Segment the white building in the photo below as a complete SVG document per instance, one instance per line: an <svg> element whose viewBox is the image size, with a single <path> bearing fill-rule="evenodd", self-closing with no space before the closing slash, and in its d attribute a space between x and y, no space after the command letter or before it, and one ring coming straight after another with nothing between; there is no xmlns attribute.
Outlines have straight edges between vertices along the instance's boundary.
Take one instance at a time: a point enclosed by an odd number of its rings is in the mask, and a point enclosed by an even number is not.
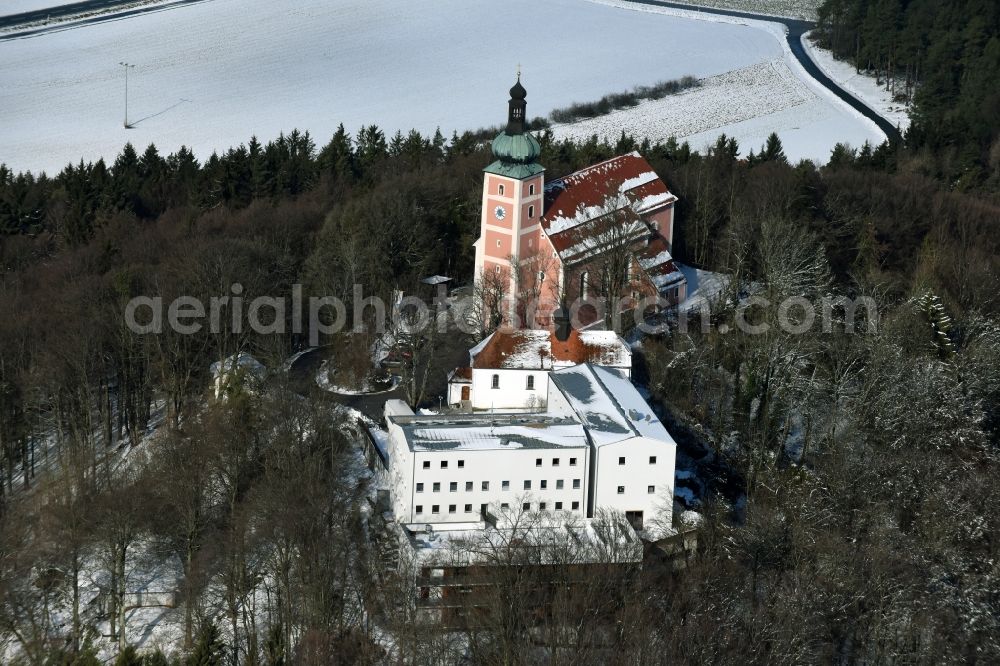
<svg viewBox="0 0 1000 666"><path fill-rule="evenodd" d="M627 378L631 376L632 355L628 344L613 331L579 331L566 329L562 333L555 331L499 329L469 351L469 366L455 369L449 376L448 404L465 406L475 410L522 410L539 411L545 408L549 388L547 378L550 371L586 363L591 363L610 368Z"/></svg>
<svg viewBox="0 0 1000 666"><path fill-rule="evenodd" d="M642 529L653 516L669 525L673 493L676 444L622 370L584 364L541 373L548 410L542 413L479 413L456 415L416 416L397 400L386 403L387 441L392 508L396 521L417 532L429 524L435 530L463 530L483 528L488 520L503 526L506 517L529 511L579 519L592 518L601 508L623 512L637 529Z"/></svg>

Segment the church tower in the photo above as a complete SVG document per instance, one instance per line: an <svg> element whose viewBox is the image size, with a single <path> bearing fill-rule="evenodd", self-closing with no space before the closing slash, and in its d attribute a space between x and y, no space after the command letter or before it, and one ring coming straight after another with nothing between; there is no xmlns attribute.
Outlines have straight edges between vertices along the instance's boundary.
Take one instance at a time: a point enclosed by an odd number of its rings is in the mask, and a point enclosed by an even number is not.
<svg viewBox="0 0 1000 666"><path fill-rule="evenodd" d="M535 138L526 131L526 92L519 77L510 91L507 127L492 141L492 152L495 159L484 171L480 238L476 242L476 281L500 279L505 286L505 295L519 293L518 277L511 268L518 262L535 254L538 248L540 229L539 220L543 213L544 197L544 168L537 162L540 152L540 146Z"/></svg>

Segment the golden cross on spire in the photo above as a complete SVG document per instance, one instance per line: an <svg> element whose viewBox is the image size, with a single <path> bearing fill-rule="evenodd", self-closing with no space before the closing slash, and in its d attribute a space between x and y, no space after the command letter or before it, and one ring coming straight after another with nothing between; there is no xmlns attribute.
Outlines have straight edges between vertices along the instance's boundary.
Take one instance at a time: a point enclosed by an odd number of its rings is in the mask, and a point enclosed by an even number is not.
<svg viewBox="0 0 1000 666"><path fill-rule="evenodd" d="M518 63L517 68L517 78L519 81L521 74L521 65L522 64Z"/></svg>

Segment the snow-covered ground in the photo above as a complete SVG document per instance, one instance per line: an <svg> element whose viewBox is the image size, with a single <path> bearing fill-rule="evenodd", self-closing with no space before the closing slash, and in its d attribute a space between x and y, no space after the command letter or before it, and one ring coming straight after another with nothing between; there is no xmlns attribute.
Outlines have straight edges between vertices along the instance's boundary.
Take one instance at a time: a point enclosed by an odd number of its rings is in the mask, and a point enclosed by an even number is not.
<svg viewBox="0 0 1000 666"><path fill-rule="evenodd" d="M69 1L51 0L0 0L0 16L5 16L60 6L71 3Z"/></svg>
<svg viewBox="0 0 1000 666"><path fill-rule="evenodd" d="M802 42L807 54L827 76L890 122L896 125L904 132L910 125L909 109L907 105L894 101L892 92L878 83L874 77L863 73L858 73L853 65L845 61L835 59L831 51L819 47L812 41L810 32L803 35Z"/></svg>
<svg viewBox="0 0 1000 666"><path fill-rule="evenodd" d="M790 160L809 159L825 164L834 145L841 141L857 147L867 142L881 144L886 138L875 124L861 115L808 75L786 45L786 28L782 24L702 14L693 11L641 5L621 0L591 0L596 2L642 14L660 14L685 19L694 16L706 23L743 26L770 35L777 55L703 80L701 87L655 101L648 101L605 117L557 127L556 136L584 138L594 134L613 140L624 130L656 140L674 136L700 150L712 145L721 133L737 138L743 156L751 150L758 151L771 132L777 132L782 140L785 152Z"/></svg>
<svg viewBox="0 0 1000 666"><path fill-rule="evenodd" d="M499 14L494 4L449 0L413 4L399 0L299 0L293 4L260 0L215 0L169 8L140 16L0 43L0 160L13 168L54 171L79 160L113 159L127 140L141 148L154 141L163 153L188 144L200 158L248 140L253 133L265 141L293 128L308 130L322 145L342 122L350 132L373 122L389 132L412 128L428 133L439 127L446 133L502 123L506 114L506 92L520 63L532 116L636 86L687 75L709 78L784 58L784 43L769 28L699 18L696 11L634 11L583 0L509 0ZM860 144L877 132L845 106L820 95L812 104L773 110L774 124L764 108L755 118L703 128L706 136L726 132L750 147L773 129L780 131L789 157L826 157L836 141ZM129 79L129 131L123 127L124 81L121 60L137 64ZM633 116L624 119L627 132L645 131L651 123ZM775 86L789 85L773 67ZM504 21L511 16L531 16L531 20Z"/></svg>
<svg viewBox="0 0 1000 666"><path fill-rule="evenodd" d="M689 311L706 309L710 311L712 302L716 300L728 285L729 277L723 274L704 270L685 265L678 262L677 266L684 275L687 281L687 296L685 300L679 307L681 311Z"/></svg>
<svg viewBox="0 0 1000 666"><path fill-rule="evenodd" d="M672 0L680 4L731 10L775 16L815 20L817 16L817 9L823 0Z"/></svg>

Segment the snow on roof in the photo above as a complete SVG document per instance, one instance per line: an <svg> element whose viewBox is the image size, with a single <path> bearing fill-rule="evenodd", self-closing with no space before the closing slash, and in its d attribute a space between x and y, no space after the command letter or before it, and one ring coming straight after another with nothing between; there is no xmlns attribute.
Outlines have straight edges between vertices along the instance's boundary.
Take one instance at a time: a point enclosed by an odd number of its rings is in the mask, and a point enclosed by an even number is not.
<svg viewBox="0 0 1000 666"><path fill-rule="evenodd" d="M533 449L578 448L587 446L586 435L582 425L574 419L536 414L467 414L442 416L399 416L387 415L387 420L400 427L411 451L487 450L528 448Z"/></svg>
<svg viewBox="0 0 1000 666"><path fill-rule="evenodd" d="M585 364L555 371L550 375L552 382L565 397L574 411L583 422L597 447L639 436L667 442L674 441L630 380L602 367Z"/></svg>
<svg viewBox="0 0 1000 666"><path fill-rule="evenodd" d="M669 251L666 240L661 236L657 236L641 252L637 253L637 260L646 273L653 285L660 291L670 286L685 280L685 276L676 266Z"/></svg>
<svg viewBox="0 0 1000 666"><path fill-rule="evenodd" d="M247 352L242 352L228 357L221 362L217 361L211 364L210 369L213 376L217 378L222 374L227 374L237 369L244 371L256 377L262 376L266 370L264 366L257 359Z"/></svg>
<svg viewBox="0 0 1000 666"><path fill-rule="evenodd" d="M535 329L497 331L485 341L470 351L470 362L472 367L478 369L546 369L589 362L619 368L631 368L631 352L626 342L613 331L582 331L572 330L567 340L561 342L552 331Z"/></svg>
<svg viewBox="0 0 1000 666"><path fill-rule="evenodd" d="M670 193L663 182L648 163L636 150L628 154L615 157L551 182L545 187L545 211L541 220L543 228L549 236L557 235L607 213L609 209L618 210L630 205L636 213L644 213L676 201L676 197ZM553 244L559 249L559 243L553 238Z"/></svg>

